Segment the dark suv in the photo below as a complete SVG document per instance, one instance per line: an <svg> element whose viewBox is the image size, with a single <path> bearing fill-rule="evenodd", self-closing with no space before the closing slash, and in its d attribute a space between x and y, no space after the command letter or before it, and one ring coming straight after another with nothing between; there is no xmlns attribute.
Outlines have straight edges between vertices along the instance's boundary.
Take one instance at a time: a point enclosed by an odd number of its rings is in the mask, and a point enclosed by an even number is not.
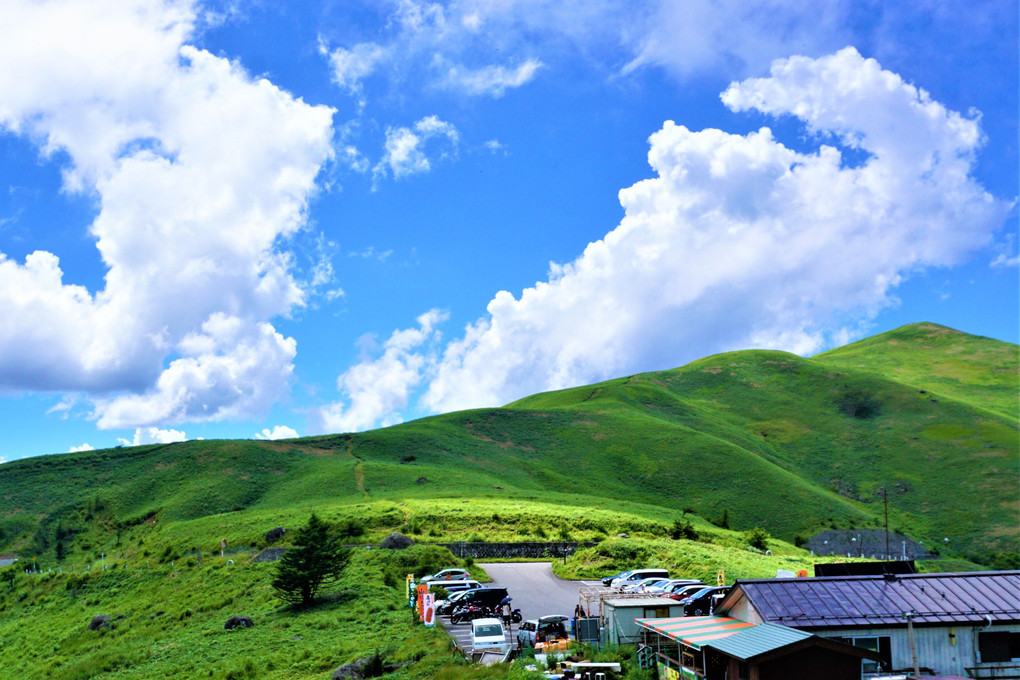
<svg viewBox="0 0 1020 680"><path fill-rule="evenodd" d="M478 588L471 590L457 600L457 607L472 605L481 607L492 608L497 607L502 600L508 596L507 588L494 586Z"/></svg>
<svg viewBox="0 0 1020 680"><path fill-rule="evenodd" d="M684 616L706 616L712 613L715 605L725 594L729 590L730 586L718 586L714 587L706 587L701 589L684 599L680 600L680 603L683 607Z"/></svg>

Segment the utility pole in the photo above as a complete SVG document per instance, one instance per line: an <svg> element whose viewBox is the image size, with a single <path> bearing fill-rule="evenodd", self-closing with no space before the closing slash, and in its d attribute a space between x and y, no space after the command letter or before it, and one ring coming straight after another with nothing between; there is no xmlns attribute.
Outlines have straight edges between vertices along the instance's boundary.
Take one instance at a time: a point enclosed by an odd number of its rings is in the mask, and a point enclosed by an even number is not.
<svg viewBox="0 0 1020 680"><path fill-rule="evenodd" d="M890 559L890 548L889 541L890 543L888 517L888 500L887 489L884 485L881 489L884 501L885 538L886 540L886 559Z"/></svg>
<svg viewBox="0 0 1020 680"><path fill-rule="evenodd" d="M917 658L914 634L912 622L913 618L919 614L916 611L912 610L901 615L907 620L909 641L912 655L912 659L914 672L913 676L916 680L920 680L919 664Z"/></svg>

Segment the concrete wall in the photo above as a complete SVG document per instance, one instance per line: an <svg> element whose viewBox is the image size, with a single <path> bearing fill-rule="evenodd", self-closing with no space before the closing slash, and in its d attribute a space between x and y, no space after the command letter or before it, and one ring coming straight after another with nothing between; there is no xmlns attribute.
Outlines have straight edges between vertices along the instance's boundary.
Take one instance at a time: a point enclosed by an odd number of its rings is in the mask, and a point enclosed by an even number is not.
<svg viewBox="0 0 1020 680"><path fill-rule="evenodd" d="M540 558L547 557L551 559L562 558L571 555L578 550L595 546L597 542L526 542L504 543L476 542L438 543L447 548L457 557L490 558Z"/></svg>

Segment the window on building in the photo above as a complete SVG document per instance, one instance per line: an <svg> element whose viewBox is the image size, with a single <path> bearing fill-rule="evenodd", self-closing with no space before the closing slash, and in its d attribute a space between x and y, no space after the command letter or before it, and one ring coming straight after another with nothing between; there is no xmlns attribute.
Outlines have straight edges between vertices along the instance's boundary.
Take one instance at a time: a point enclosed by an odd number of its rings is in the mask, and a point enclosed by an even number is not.
<svg viewBox="0 0 1020 680"><path fill-rule="evenodd" d="M862 659L862 679L878 673L891 667L891 638L887 636L861 636L859 637L834 637L833 639L855 647L878 653L882 660L878 662L868 659Z"/></svg>
<svg viewBox="0 0 1020 680"><path fill-rule="evenodd" d="M980 662L984 663L1005 662L1020 659L1020 632L999 631L994 632L979 632L978 639Z"/></svg>
<svg viewBox="0 0 1020 680"><path fill-rule="evenodd" d="M668 607L644 608L644 618L668 618L669 614L669 608Z"/></svg>

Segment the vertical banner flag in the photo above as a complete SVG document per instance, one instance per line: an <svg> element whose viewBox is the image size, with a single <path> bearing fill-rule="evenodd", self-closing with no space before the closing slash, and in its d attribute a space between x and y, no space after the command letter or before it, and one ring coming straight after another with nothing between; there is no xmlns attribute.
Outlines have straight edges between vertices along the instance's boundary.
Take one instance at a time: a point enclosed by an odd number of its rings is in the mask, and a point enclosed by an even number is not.
<svg viewBox="0 0 1020 680"><path fill-rule="evenodd" d="M409 607L413 607L413 600L412 595L415 591L413 577L414 579L414 574L409 574L406 576L405 591L405 597L409 603Z"/></svg>
<svg viewBox="0 0 1020 680"><path fill-rule="evenodd" d="M427 586L423 584L417 586L417 609L420 619L424 621L424 609L423 602L424 598L428 593Z"/></svg>
<svg viewBox="0 0 1020 680"><path fill-rule="evenodd" d="M423 622L426 627L435 627L435 593L426 593L423 598L424 610Z"/></svg>
<svg viewBox="0 0 1020 680"><path fill-rule="evenodd" d="M725 575L723 569L719 569L717 576L717 586L721 586L725 585Z"/></svg>

